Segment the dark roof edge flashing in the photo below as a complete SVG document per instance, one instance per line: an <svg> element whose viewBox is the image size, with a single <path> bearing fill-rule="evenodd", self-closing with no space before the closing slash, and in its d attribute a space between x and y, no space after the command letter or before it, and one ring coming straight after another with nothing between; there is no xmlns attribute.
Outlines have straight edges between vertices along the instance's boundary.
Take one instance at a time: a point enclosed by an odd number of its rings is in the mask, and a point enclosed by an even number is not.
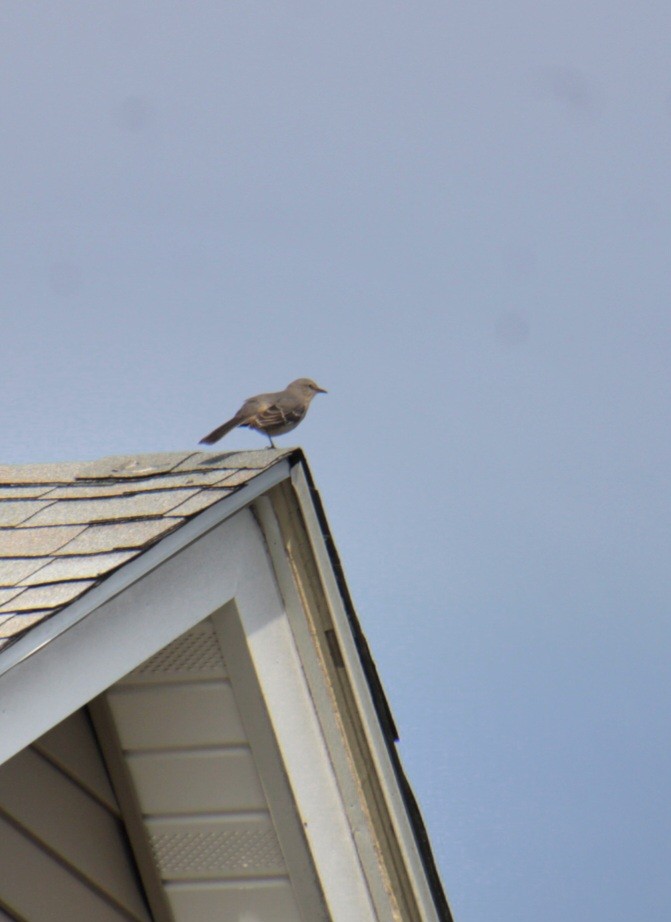
<svg viewBox="0 0 671 922"><path fill-rule="evenodd" d="M416 798L405 773L395 744L399 737L394 719L367 641L360 624L346 581L343 567L330 529L321 497L302 449L296 448L288 458L291 467L301 464L304 470L319 523L321 532L338 585L376 711L382 727L389 754L399 786L410 820L417 847L427 876L437 912L442 922L454 922L453 918L436 864L425 824Z"/></svg>

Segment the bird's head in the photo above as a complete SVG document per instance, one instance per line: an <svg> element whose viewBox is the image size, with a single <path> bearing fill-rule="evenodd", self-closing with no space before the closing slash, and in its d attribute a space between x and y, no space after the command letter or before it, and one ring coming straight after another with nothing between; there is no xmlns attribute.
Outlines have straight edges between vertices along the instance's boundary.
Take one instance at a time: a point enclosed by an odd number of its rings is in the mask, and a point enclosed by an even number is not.
<svg viewBox="0 0 671 922"><path fill-rule="evenodd" d="M316 384L312 379L306 378L299 378L290 384L287 389L290 390L296 390L305 395L312 397L318 393L327 393L327 391Z"/></svg>

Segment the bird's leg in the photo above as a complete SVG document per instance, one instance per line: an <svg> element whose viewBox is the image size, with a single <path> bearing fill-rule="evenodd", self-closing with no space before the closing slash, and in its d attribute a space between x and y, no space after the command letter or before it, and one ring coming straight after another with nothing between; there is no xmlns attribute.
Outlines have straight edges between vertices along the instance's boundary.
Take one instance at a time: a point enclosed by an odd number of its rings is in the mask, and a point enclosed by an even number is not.
<svg viewBox="0 0 671 922"><path fill-rule="evenodd" d="M270 444L269 448L275 449L276 446L275 446L271 436L266 432L267 433L265 433L269 440Z"/></svg>

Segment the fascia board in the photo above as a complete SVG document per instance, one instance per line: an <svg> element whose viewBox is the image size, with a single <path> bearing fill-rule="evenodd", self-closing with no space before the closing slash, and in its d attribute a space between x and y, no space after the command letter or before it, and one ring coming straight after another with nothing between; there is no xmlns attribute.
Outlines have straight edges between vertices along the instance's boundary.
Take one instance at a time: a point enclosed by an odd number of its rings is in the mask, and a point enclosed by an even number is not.
<svg viewBox="0 0 671 922"><path fill-rule="evenodd" d="M416 898L422 911L422 919L426 922L438 922L439 918L405 804L400 791L397 777L389 755L387 741L384 737L367 678L364 673L328 550L326 546L304 468L297 464L292 470L292 484L302 512L314 556L317 564L345 666L376 770L381 781L388 811L407 867L410 871Z"/></svg>
<svg viewBox="0 0 671 922"><path fill-rule="evenodd" d="M326 678L313 633L314 627L306 617L306 608L309 604L298 588L294 567L287 554L286 545L271 497L265 495L256 501L253 508L264 534L274 568L276 578L292 628L304 672L329 750L334 771L337 776L345 807L362 866L367 879L370 895L379 919L399 919L399 908L380 857L378 846L372 832L371 819L362 795L361 779L353 762L351 753L343 738L343 715L337 711L330 681ZM292 531L289 541L295 551L297 542L309 547L309 537ZM363 774L367 776L371 768L368 764Z"/></svg>

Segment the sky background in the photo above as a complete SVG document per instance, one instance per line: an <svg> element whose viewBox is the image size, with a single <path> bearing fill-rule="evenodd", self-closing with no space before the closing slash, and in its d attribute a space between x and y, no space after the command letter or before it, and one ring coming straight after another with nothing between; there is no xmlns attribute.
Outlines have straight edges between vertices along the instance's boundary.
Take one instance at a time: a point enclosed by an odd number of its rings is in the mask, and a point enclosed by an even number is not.
<svg viewBox="0 0 671 922"><path fill-rule="evenodd" d="M370 2L212 2L6 2L0 8L1 462L51 461L189 448L251 395L308 375L327 388L299 430L277 444L304 446L324 500L357 606L399 725L402 757L423 809L456 922L667 921L671 891L670 525L669 351L671 346L671 5L667 2ZM262 437L238 430L221 447L264 447Z"/></svg>

